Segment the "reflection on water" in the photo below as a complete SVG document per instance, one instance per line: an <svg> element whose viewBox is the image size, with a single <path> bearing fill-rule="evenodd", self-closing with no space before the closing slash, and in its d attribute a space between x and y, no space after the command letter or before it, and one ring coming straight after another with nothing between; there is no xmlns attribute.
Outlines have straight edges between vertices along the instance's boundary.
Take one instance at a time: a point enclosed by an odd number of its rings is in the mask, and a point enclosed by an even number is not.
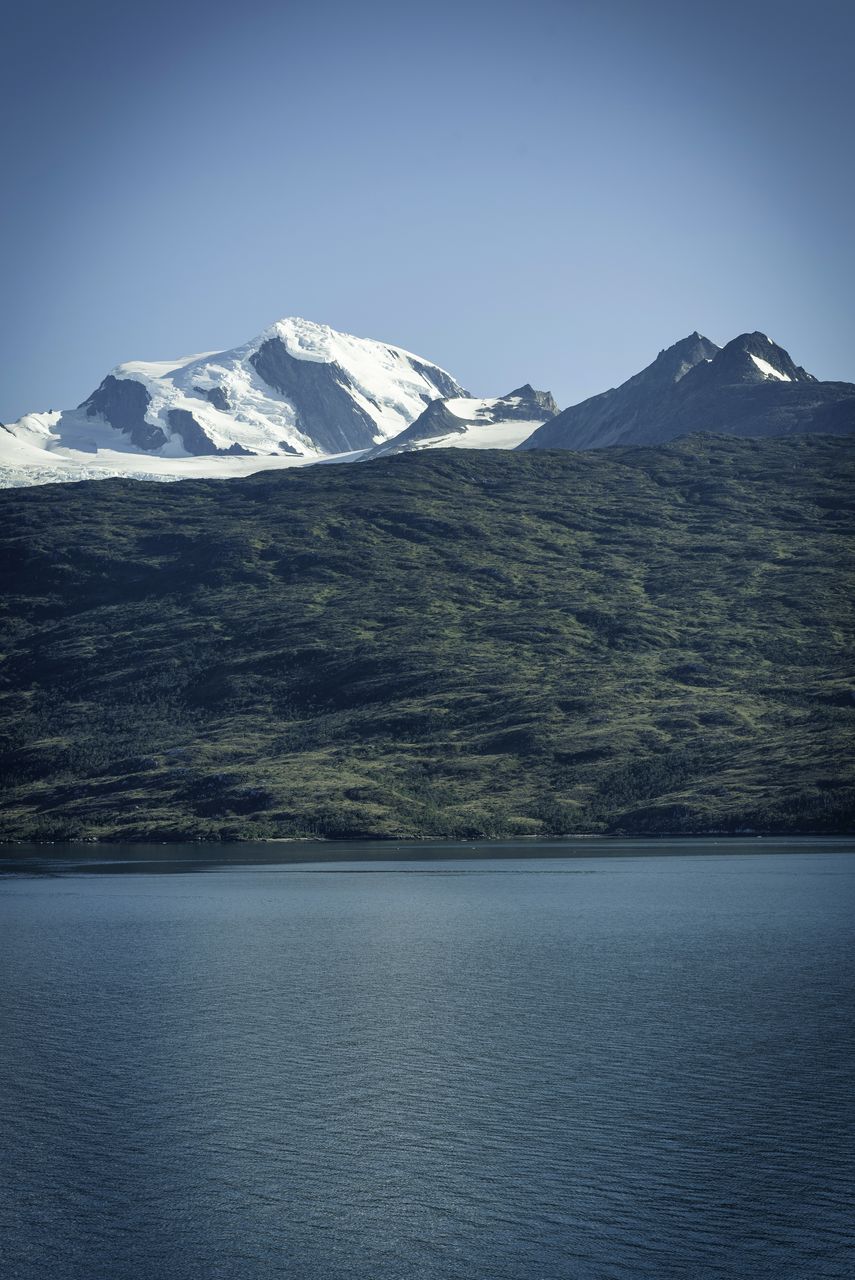
<svg viewBox="0 0 855 1280"><path fill-rule="evenodd" d="M624 838L574 837L565 839L466 842L452 841L299 841L283 840L231 843L180 842L159 844L83 843L0 845L0 875L42 875L146 873L168 874L254 866L285 867L317 863L349 866L360 863L359 869L379 863L416 863L427 865L438 862L526 860L531 871L531 860L592 858L669 857L806 853L820 851L855 852L855 838L759 837L746 839L715 837L697 839L673 838Z"/></svg>
<svg viewBox="0 0 855 1280"><path fill-rule="evenodd" d="M77 846L6 850L0 866L0 1143L3 1149L0 1242L3 1275L22 1280L392 1279L579 1280L710 1277L850 1277L855 1271L855 1233L850 1206L855 1174L855 860L846 841L526 842L517 846Z"/></svg>

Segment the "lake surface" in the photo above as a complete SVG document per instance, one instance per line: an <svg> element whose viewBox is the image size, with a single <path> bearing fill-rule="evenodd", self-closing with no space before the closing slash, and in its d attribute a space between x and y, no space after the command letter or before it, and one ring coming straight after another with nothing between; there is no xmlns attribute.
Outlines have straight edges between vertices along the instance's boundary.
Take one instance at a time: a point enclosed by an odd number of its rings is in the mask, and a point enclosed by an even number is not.
<svg viewBox="0 0 855 1280"><path fill-rule="evenodd" d="M851 1277L855 1272L855 847L851 841L581 842L496 846L166 846L0 849L0 1269L5 1280L590 1280Z"/></svg>

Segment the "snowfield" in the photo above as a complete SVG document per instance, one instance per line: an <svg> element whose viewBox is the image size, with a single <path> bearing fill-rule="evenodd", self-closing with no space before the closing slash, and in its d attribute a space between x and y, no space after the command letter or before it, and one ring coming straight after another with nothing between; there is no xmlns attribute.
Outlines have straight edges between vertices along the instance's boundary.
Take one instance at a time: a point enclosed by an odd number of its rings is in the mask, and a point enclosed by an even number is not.
<svg viewBox="0 0 855 1280"><path fill-rule="evenodd" d="M750 357L754 364L765 377L770 377L782 381L789 382L793 380L790 377L777 369L767 361L751 353ZM769 339L770 343L773 340Z"/></svg>

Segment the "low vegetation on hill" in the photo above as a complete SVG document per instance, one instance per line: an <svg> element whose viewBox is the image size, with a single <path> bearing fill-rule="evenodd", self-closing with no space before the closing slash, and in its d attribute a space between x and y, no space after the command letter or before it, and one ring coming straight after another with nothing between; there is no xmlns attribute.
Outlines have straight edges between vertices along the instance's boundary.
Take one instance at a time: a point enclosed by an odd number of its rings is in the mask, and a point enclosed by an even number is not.
<svg viewBox="0 0 855 1280"><path fill-rule="evenodd" d="M5 784L1 830L4 839L134 839L403 836L488 837L594 832L835 832L852 828L855 799L851 758L855 676L848 642L853 633L852 441L821 437L756 441L697 436L666 446L581 453L433 451L365 463L160 486L116 479L0 493L3 593L0 674L0 758Z"/></svg>

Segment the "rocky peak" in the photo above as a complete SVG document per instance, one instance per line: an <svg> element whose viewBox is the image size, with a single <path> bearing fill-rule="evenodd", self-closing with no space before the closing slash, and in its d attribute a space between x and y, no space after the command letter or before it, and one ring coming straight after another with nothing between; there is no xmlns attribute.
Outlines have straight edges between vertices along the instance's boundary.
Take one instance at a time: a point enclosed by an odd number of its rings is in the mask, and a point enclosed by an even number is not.
<svg viewBox="0 0 855 1280"><path fill-rule="evenodd" d="M735 383L759 383L771 380L783 382L815 382L815 378L793 362L788 352L776 344L766 335L759 331L739 335L724 347L715 359L712 372L717 379Z"/></svg>
<svg viewBox="0 0 855 1280"><path fill-rule="evenodd" d="M560 410L551 392L547 391L536 390L531 384L525 384L504 396L500 397L499 404L510 407L511 405L527 412L515 412L512 416L523 418L537 418L545 420L557 414Z"/></svg>
<svg viewBox="0 0 855 1280"><path fill-rule="evenodd" d="M673 383L680 381L690 369L701 363L712 360L719 351L718 346L695 330L693 333L659 353L655 361L642 373L654 375L658 381Z"/></svg>

